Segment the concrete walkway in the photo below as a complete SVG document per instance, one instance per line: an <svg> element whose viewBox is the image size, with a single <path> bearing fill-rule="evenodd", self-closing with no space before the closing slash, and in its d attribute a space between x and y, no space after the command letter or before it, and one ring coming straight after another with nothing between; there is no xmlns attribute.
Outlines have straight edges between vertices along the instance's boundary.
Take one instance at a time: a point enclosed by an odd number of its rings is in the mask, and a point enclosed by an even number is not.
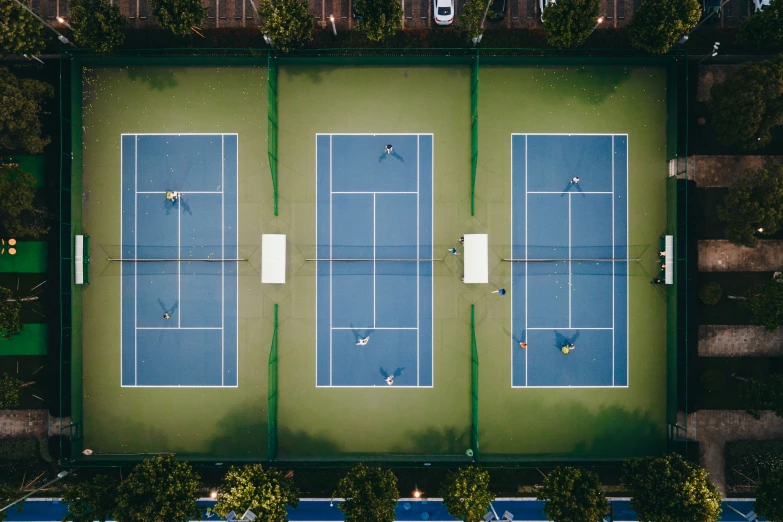
<svg viewBox="0 0 783 522"><path fill-rule="evenodd" d="M724 451L726 442L736 440L764 440L783 439L783 418L778 417L772 412L768 411L763 413L760 420L755 420L744 411L722 410L700 410L688 415L687 423L689 439L695 440L700 443L700 463L708 472L710 477L725 498L726 492L725 469L725 460ZM682 426L685 420L684 415L681 411L678 415L678 423Z"/></svg>
<svg viewBox="0 0 783 522"><path fill-rule="evenodd" d="M734 271L780 271L783 267L783 240L761 240L756 248L749 248L735 245L726 240L698 240L698 271L703 272Z"/></svg>
<svg viewBox="0 0 783 522"><path fill-rule="evenodd" d="M714 84L723 82L737 71L741 67L738 65L718 64L720 65L713 65L699 66L698 77L698 85L696 99L697 102L706 102L710 100L711 96L711 89Z"/></svg>
<svg viewBox="0 0 783 522"><path fill-rule="evenodd" d="M769 334L762 326L700 325L698 333L698 356L703 357L749 357L772 356L783 356L783 328Z"/></svg>
<svg viewBox="0 0 783 522"><path fill-rule="evenodd" d="M46 438L52 436L59 435L60 431L60 425L59 418L51 417L48 410L0 410L0 438ZM70 418L64 418L62 423L63 427L68 426L71 422Z"/></svg>
<svg viewBox="0 0 783 522"><path fill-rule="evenodd" d="M708 156L693 155L687 158L688 178L695 181L699 188L729 187L735 180L743 174L746 169L758 169L783 164L783 156L724 156L720 155ZM684 160L678 160L678 172L684 170Z"/></svg>

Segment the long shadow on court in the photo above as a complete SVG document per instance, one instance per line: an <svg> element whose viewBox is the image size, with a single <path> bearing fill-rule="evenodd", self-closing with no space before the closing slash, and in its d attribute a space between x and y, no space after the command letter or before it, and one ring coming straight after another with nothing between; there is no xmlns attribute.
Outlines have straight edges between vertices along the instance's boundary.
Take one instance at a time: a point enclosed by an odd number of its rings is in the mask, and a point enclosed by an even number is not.
<svg viewBox="0 0 783 522"><path fill-rule="evenodd" d="M178 83L174 72L166 68L145 67L143 71L135 68L128 68L128 78L135 82L138 80L147 85L151 90L162 91L176 87Z"/></svg>

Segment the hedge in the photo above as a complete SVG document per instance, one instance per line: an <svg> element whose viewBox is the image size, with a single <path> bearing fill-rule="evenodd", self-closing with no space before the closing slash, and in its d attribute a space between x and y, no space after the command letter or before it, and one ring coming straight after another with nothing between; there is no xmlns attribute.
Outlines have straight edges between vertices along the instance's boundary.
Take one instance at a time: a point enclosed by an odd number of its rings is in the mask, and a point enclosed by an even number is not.
<svg viewBox="0 0 783 522"><path fill-rule="evenodd" d="M757 482L768 473L779 470L783 470L783 440L761 441L749 440L745 441L731 441L726 443L725 450L727 487L730 492L748 493L755 489Z"/></svg>

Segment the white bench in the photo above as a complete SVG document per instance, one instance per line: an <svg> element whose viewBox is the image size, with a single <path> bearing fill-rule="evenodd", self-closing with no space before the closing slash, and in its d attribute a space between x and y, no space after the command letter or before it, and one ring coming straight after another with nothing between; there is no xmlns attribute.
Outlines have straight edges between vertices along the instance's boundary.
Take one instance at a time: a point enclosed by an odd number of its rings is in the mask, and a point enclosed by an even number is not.
<svg viewBox="0 0 783 522"><path fill-rule="evenodd" d="M84 284L84 264L83 251L84 235L75 235L74 254L74 265L75 269L74 278L74 283L79 285Z"/></svg>
<svg viewBox="0 0 783 522"><path fill-rule="evenodd" d="M464 234L464 283L469 284L484 284L488 283L488 234Z"/></svg>
<svg viewBox="0 0 783 522"><path fill-rule="evenodd" d="M665 284L670 285L674 283L673 275L674 275L674 239L672 235L665 235L665 258L664 280Z"/></svg>
<svg viewBox="0 0 783 522"><path fill-rule="evenodd" d="M261 238L261 280L262 284L284 284L286 281L286 235L282 234L263 234Z"/></svg>

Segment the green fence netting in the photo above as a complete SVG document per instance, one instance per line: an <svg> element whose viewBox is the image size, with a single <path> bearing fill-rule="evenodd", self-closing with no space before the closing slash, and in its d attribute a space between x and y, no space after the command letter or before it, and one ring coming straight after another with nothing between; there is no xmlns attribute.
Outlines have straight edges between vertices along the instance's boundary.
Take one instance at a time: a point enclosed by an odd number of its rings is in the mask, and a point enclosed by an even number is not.
<svg viewBox="0 0 783 522"><path fill-rule="evenodd" d="M479 390L478 386L479 382L479 364L477 344L475 328L475 305L471 305L471 384L472 404L471 411L472 415L471 432L471 448L474 454L474 458L477 463L480 459L479 444Z"/></svg>
<svg viewBox="0 0 783 522"><path fill-rule="evenodd" d="M276 460L277 454L278 416L278 304L274 304L274 327L268 365L268 460L272 461Z"/></svg>
<svg viewBox="0 0 783 522"><path fill-rule="evenodd" d="M471 89L471 215L475 215L475 190L477 169L478 153L478 105L479 63L479 54L477 50L475 57L472 70Z"/></svg>
<svg viewBox="0 0 783 522"><path fill-rule="evenodd" d="M278 216L278 93L277 88L278 68L276 59L271 53L268 57L268 154L270 170L273 185L274 215Z"/></svg>

